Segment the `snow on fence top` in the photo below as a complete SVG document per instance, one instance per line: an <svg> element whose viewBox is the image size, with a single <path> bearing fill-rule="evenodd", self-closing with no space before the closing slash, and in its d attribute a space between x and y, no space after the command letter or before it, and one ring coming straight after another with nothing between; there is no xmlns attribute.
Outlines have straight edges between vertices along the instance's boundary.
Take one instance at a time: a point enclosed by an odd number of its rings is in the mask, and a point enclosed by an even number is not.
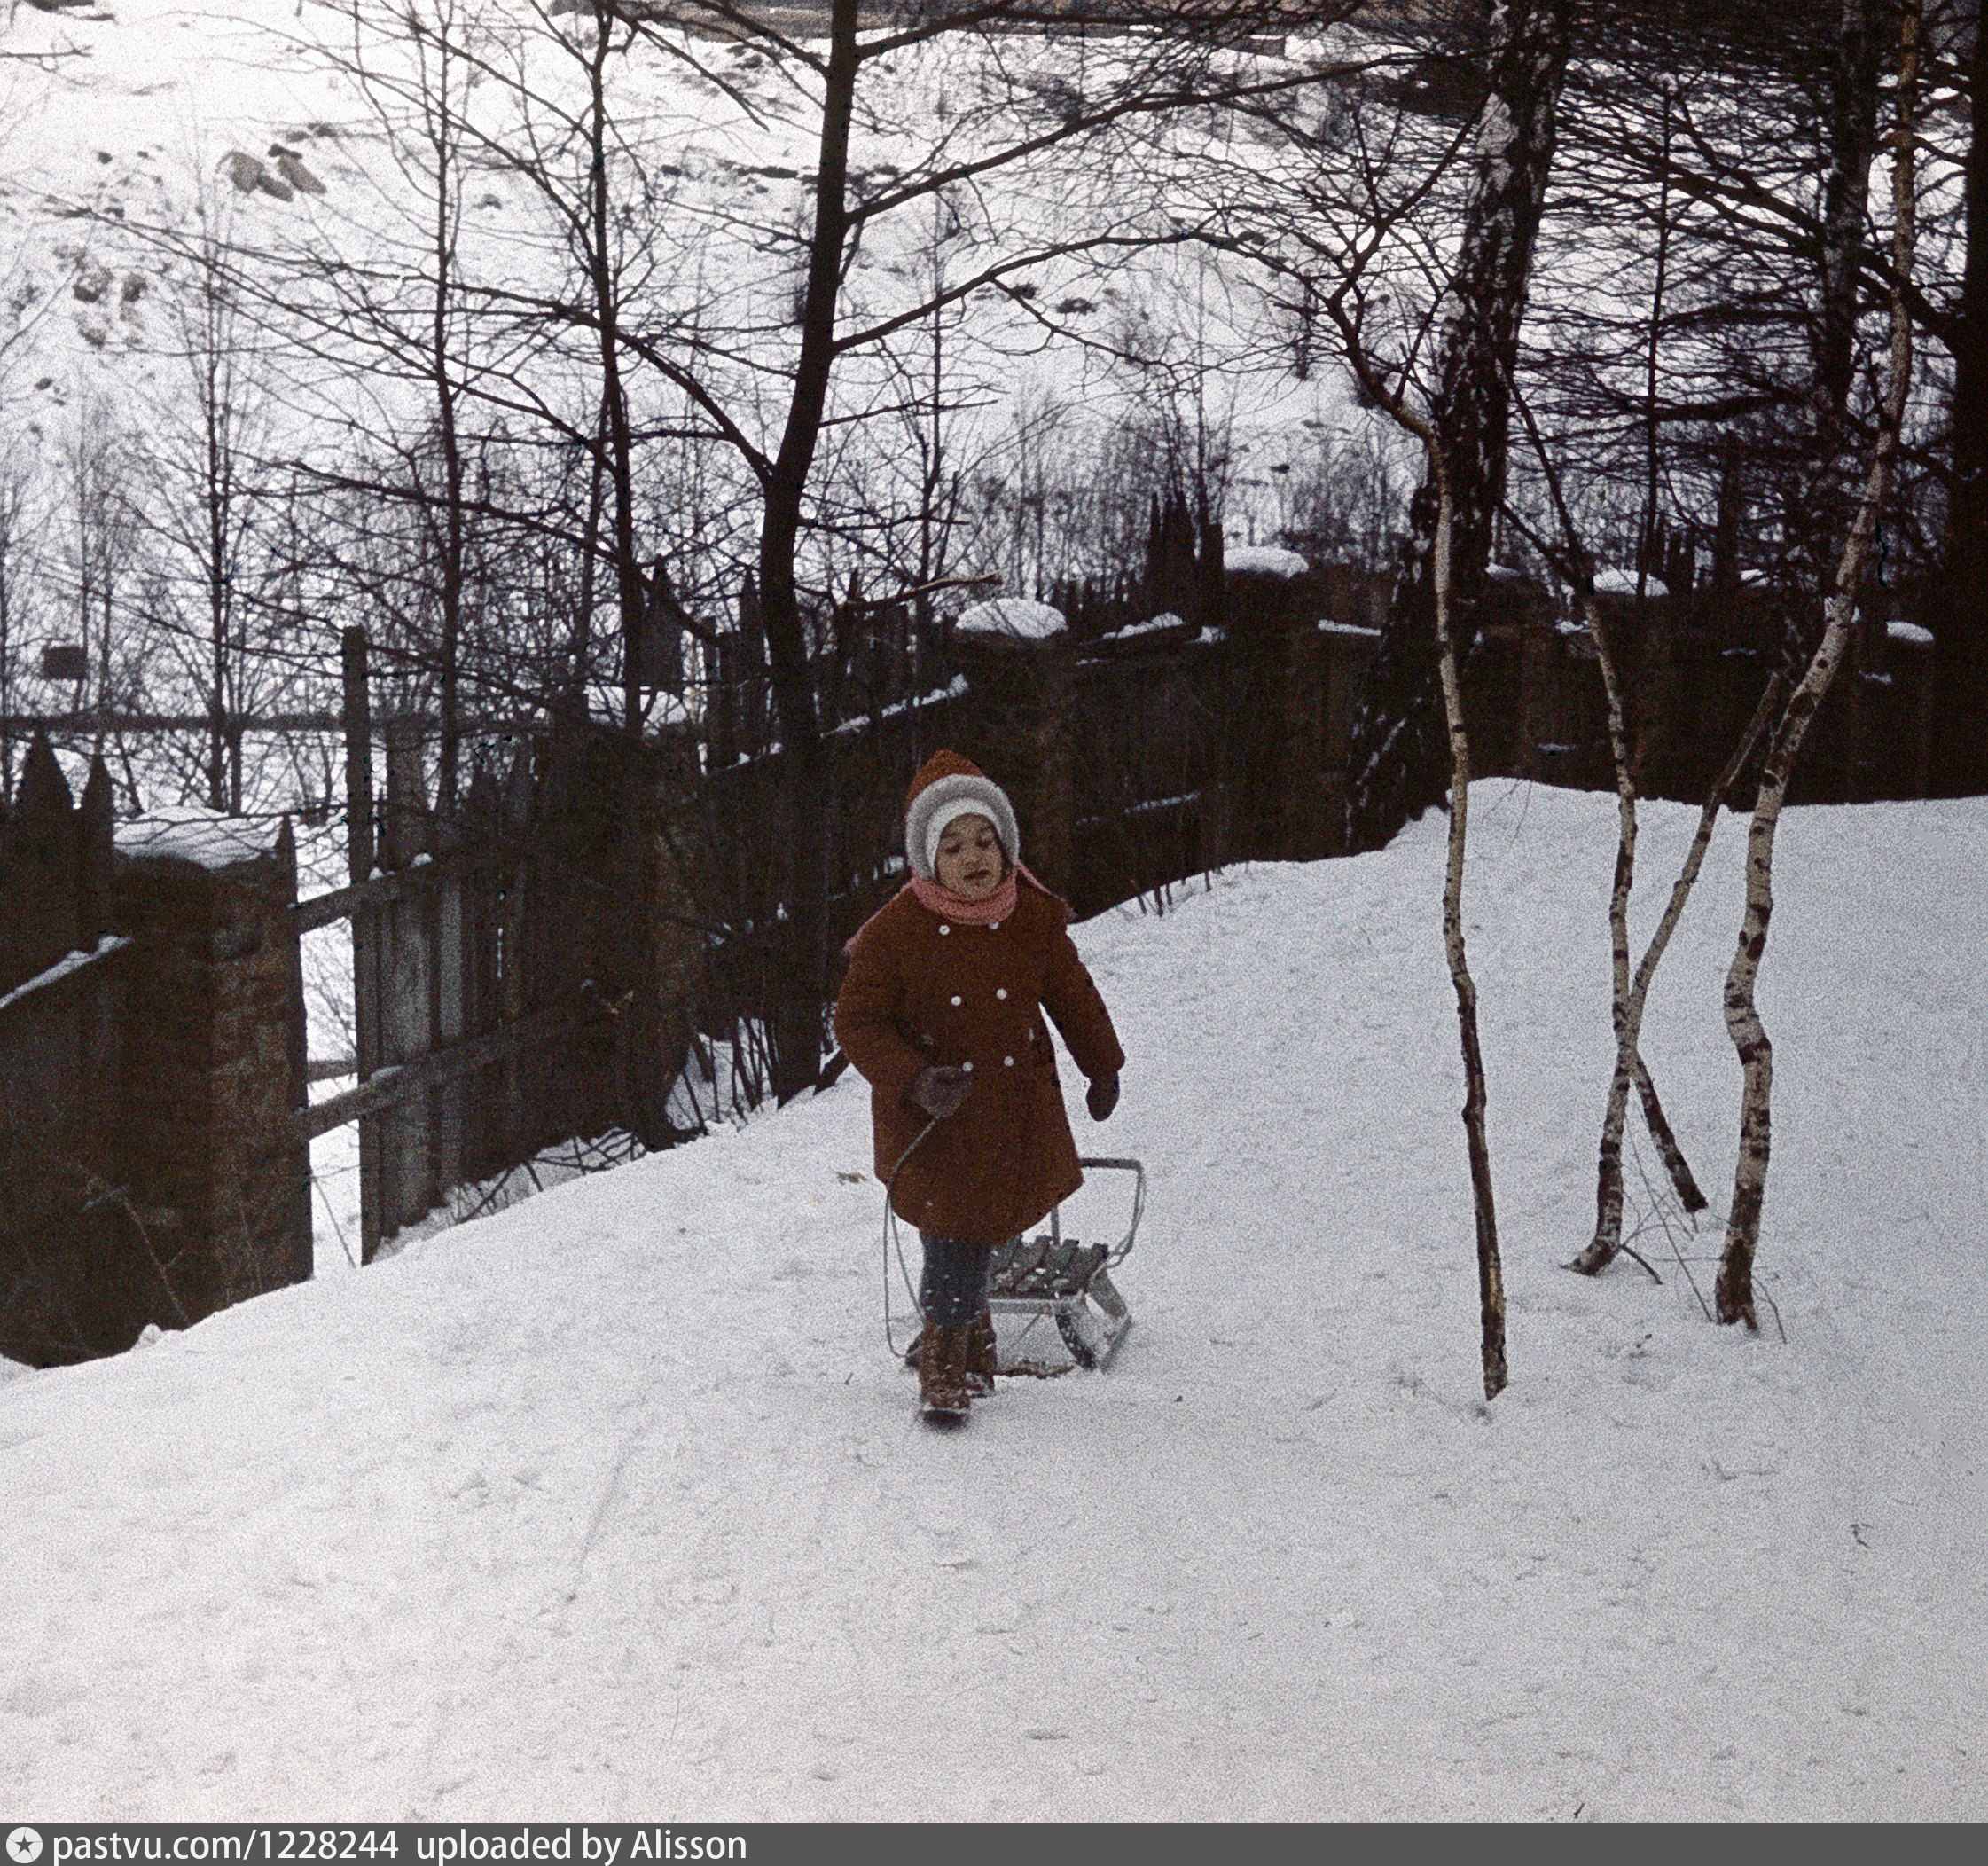
<svg viewBox="0 0 1988 1866"><path fill-rule="evenodd" d="M37 992L59 983L98 960L127 948L133 943L128 937L103 935L92 948L74 950L41 972L0 995L0 1012L26 1000Z"/></svg>
<svg viewBox="0 0 1988 1866"><path fill-rule="evenodd" d="M1224 567L1227 572L1266 576L1288 581L1305 574L1310 568L1306 560L1298 553L1281 547L1267 545L1246 545L1229 550L1225 553Z"/></svg>
<svg viewBox="0 0 1988 1866"><path fill-rule="evenodd" d="M113 836L117 850L126 856L179 859L209 870L218 870L264 856L275 846L281 823L224 816L195 805L163 807L137 819L118 825Z"/></svg>
<svg viewBox="0 0 1988 1866"><path fill-rule="evenodd" d="M1637 593L1638 583L1635 572L1624 568L1609 567L1598 569L1594 578L1594 588L1597 594L1633 596ZM1652 599L1665 599L1670 593L1667 585L1660 579L1651 575L1644 582L1644 594Z"/></svg>
<svg viewBox="0 0 1988 1866"><path fill-rule="evenodd" d="M972 605L961 613L955 624L955 633L1027 640L1048 639L1067 628L1064 614L1051 606L1021 598L1007 597L994 599Z"/></svg>
<svg viewBox="0 0 1988 1866"><path fill-rule="evenodd" d="M1129 623L1100 638L1103 641L1123 640L1168 630L1186 628L1186 624L1179 615L1170 611L1165 611L1145 620Z"/></svg>

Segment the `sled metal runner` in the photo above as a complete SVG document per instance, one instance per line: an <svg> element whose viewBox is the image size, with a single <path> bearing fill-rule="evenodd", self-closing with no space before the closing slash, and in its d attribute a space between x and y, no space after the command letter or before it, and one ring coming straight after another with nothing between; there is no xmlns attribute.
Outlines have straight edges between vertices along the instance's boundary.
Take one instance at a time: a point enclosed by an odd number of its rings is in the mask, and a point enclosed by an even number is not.
<svg viewBox="0 0 1988 1866"><path fill-rule="evenodd" d="M997 1324L999 1374L1049 1375L1067 1371L1070 1364L1089 1369L1106 1367L1131 1326L1131 1313L1109 1274L1132 1250L1143 1209L1146 1190L1143 1164L1133 1158L1085 1158L1078 1162L1084 1172L1123 1172L1133 1176L1131 1217L1125 1234L1114 1243L1085 1243L1061 1234L1060 1209L1051 1211L1048 1231L1032 1237L1018 1237L995 1248L990 1269L989 1306ZM1045 1322L1052 1324L1068 1360L1047 1362L1028 1353Z"/></svg>

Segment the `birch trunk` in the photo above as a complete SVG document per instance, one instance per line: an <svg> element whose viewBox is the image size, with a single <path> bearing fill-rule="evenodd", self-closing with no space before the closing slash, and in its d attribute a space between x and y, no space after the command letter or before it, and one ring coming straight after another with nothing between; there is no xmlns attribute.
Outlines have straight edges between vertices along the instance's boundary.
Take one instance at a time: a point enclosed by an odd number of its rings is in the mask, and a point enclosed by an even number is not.
<svg viewBox="0 0 1988 1866"><path fill-rule="evenodd" d="M1452 506L1445 459L1433 435L1426 437L1438 506L1429 567L1437 659L1451 766L1451 798L1443 918L1445 948L1456 1000L1466 1084L1464 1120L1473 1194L1481 1312L1481 1361L1485 1399L1494 1400L1507 1384L1506 1309L1487 1129L1487 1094L1475 983L1468 967L1462 915L1470 772L1469 750L1452 624L1451 565Z"/></svg>
<svg viewBox="0 0 1988 1866"><path fill-rule="evenodd" d="M1430 467L1412 505L1400 576L1352 732L1348 807L1349 845L1355 850L1381 846L1406 818L1442 796L1445 762L1435 727L1441 674L1431 663L1434 537L1439 523L1450 528L1451 608L1468 609L1479 592L1491 547L1492 521L1504 495L1512 378L1552 157L1569 40L1569 0L1496 0L1491 27L1491 89L1480 125L1448 319L1444 331L1434 420L1444 450L1448 511L1443 514L1436 470Z"/></svg>
<svg viewBox="0 0 1988 1866"><path fill-rule="evenodd" d="M1697 1187L1665 1119L1640 1051L1640 1035L1650 986L1697 880L1726 796L1746 765L1787 689L1778 675L1771 680L1731 757L1707 795L1695 831L1663 915L1632 977L1627 974L1626 870L1633 867L1633 828L1624 830L1627 859L1618 848L1616 886L1609 913L1616 958L1616 1031L1617 1048L1598 1159L1597 1225L1592 1243L1568 1267L1593 1275L1611 1263L1622 1250L1622 1149L1629 1088L1637 1088L1650 1130L1687 1211L1704 1210L1708 1202ZM1618 762L1618 782L1627 767ZM1624 809L1632 820L1632 801Z"/></svg>
<svg viewBox="0 0 1988 1866"><path fill-rule="evenodd" d="M1952 347L1954 365L1949 422L1952 475L1937 622L1933 789L1939 796L1968 795L1988 788L1988 735L1981 726L1988 713L1988 613L1979 597L1988 576L1988 16L1976 0L1967 47L1965 89L1973 106L1964 173L1963 212L1965 250Z"/></svg>
<svg viewBox="0 0 1988 1866"><path fill-rule="evenodd" d="M1631 1015L1632 984L1628 909L1633 882L1639 823L1619 672L1602 617L1590 592L1584 602L1603 684L1608 734L1618 802L1618 840L1608 912L1611 954L1612 1018L1616 1050L1598 1158L1597 1225L1593 1251L1605 1236L1612 1240L1611 1255L1620 1248L1623 1210L1622 1148L1628 1095L1640 1051L1640 1017Z"/></svg>
<svg viewBox="0 0 1988 1866"><path fill-rule="evenodd" d="M1622 1251L1623 1184L1622 1151L1630 1088L1636 1088L1650 1130L1680 1198L1692 1212L1707 1206L1665 1117L1653 1079L1640 1053L1640 1031L1649 982L1696 874L1720 804L1735 773L1749 755L1765 715L1765 702L1726 771L1712 788L1682 882L1641 966L1631 975L1628 916L1638 846L1638 764L1631 750L1620 664L1594 592L1594 565L1564 494L1563 482L1529 409L1521 399L1517 405L1532 440L1565 537L1564 572L1578 589L1602 683L1618 810L1618 842L1608 912L1611 948L1611 1011L1616 1049L1598 1156L1596 1231L1589 1247L1569 1267L1594 1274ZM1646 508L1645 553L1651 528Z"/></svg>
<svg viewBox="0 0 1988 1866"><path fill-rule="evenodd" d="M1639 1054L1635 1065L1635 1082L1647 1127L1671 1180L1687 1211L1694 1214L1707 1209L1710 1202L1698 1185L1666 1117L1650 1074Z"/></svg>
<svg viewBox="0 0 1988 1866"><path fill-rule="evenodd" d="M1883 34L1879 0L1837 0L1838 15L1824 141L1825 168L1820 222L1807 419L1812 482L1795 510L1804 535L1796 542L1810 584L1820 595L1830 584L1850 522L1857 472L1851 408L1871 172L1876 151ZM1790 678L1812 654L1818 634L1813 611L1803 601L1791 609L1784 650Z"/></svg>
<svg viewBox="0 0 1988 1866"><path fill-rule="evenodd" d="M1872 457L1860 498L1839 558L1823 634L1781 717L1765 763L1749 835L1746 901L1741 932L1725 985L1725 1018L1742 1069L1742 1106L1734 1190L1716 1294L1718 1319L1758 1329L1752 1282L1772 1144L1773 1047L1756 1003L1755 988L1772 921L1774 840L1791 773L1804 738L1849 647L1860 585L1880 514L1888 494L1913 372L1913 325L1907 301L1915 254L1915 126L1921 0L1901 0L1892 167L1892 274L1889 376Z"/></svg>

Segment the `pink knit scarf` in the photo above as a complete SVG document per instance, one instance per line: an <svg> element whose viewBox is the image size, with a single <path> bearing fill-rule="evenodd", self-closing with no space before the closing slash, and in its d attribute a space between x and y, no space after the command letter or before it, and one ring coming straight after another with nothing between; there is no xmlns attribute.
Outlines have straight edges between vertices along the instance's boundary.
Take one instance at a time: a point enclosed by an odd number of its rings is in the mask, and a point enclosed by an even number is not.
<svg viewBox="0 0 1988 1866"><path fill-rule="evenodd" d="M1012 916L1018 900L1017 874L1013 868L991 894L974 901L951 891L937 882L915 875L907 885L921 905L942 920L978 926L995 924Z"/></svg>
<svg viewBox="0 0 1988 1866"><path fill-rule="evenodd" d="M913 876L872 921L908 893L941 920L973 925L992 925L1006 920L1015 911L1019 897L1018 876L1058 906L1067 921L1073 917L1070 908L1023 864L1017 864L996 890L982 901L968 901L935 882ZM871 922L867 921L844 945L845 954L851 953Z"/></svg>

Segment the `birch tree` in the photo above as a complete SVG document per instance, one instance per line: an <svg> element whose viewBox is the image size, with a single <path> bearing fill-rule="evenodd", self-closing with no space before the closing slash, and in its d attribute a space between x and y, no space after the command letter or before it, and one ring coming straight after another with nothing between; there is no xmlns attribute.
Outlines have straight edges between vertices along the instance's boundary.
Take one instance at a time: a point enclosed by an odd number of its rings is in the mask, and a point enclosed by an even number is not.
<svg viewBox="0 0 1988 1866"><path fill-rule="evenodd" d="M1890 341L1883 390L1861 493L1838 560L1821 637L1774 726L1748 834L1745 909L1724 993L1726 1022L1742 1070L1742 1100L1734 1186L1716 1294L1718 1319L1757 1329L1753 1282L1772 1147L1773 1045L1757 1004L1755 990L1773 916L1775 837L1790 778L1810 727L1846 655L1875 530L1890 487L1911 387L1914 355L1914 323L1908 295L1914 270L1917 208L1916 154L1921 0L1899 0L1891 143Z"/></svg>
<svg viewBox="0 0 1988 1866"><path fill-rule="evenodd" d="M1227 250L1251 255L1270 280L1272 297L1294 286L1310 294L1367 403L1413 440L1421 453L1428 554L1420 572L1426 596L1427 650L1443 721L1448 815L1441 914L1445 957L1456 1007L1465 1091L1462 1113L1471 1192L1480 1313L1480 1368L1487 1402L1508 1384L1506 1302L1489 1134L1488 1094L1475 979L1469 966L1464 906L1471 780L1470 741L1463 710L1457 624L1458 473L1442 415L1458 392L1458 356L1470 347L1458 325L1474 317L1457 275L1476 263L1467 231L1492 216L1483 195L1506 193L1500 163L1510 128L1495 94L1475 118L1450 134L1397 140L1353 124L1325 152L1305 122L1277 118L1282 144L1246 153L1257 182L1254 199L1227 210L1220 237ZM1446 184L1459 169L1469 171L1462 254L1442 234ZM1229 171L1217 170L1210 186L1228 196Z"/></svg>
<svg viewBox="0 0 1988 1866"><path fill-rule="evenodd" d="M1597 595L1595 560L1576 520L1560 468L1523 397L1514 398L1561 527L1558 546L1508 506L1509 517L1576 594L1601 676L1617 810L1617 841L1608 908L1614 1057L1597 1153L1595 1228L1590 1242L1568 1267L1595 1274L1625 1251L1624 1153L1630 1092L1634 1089L1666 1170L1687 1211L1702 1211L1708 1205L1676 1141L1640 1047L1650 985L1690 899L1730 789L1753 757L1765 726L1786 696L1786 681L1773 676L1727 761L1707 791L1694 832L1658 923L1632 969L1629 906L1636 876L1640 837L1639 787L1628 727L1624 670L1610 617Z"/></svg>
<svg viewBox="0 0 1988 1866"><path fill-rule="evenodd" d="M1988 787L1988 616L1980 595L1988 584L1988 32L1981 0L1961 0L1953 21L1953 78L1968 107L1962 166L1963 268L1944 336L1954 363L1950 404L1947 516L1943 545L1936 653L1934 784L1943 795L1965 795Z"/></svg>
<svg viewBox="0 0 1988 1866"><path fill-rule="evenodd" d="M1511 380L1556 138L1558 105L1570 50L1571 0L1493 0L1488 35L1489 92L1475 129L1474 166L1442 335L1433 418L1449 465L1452 595L1461 607L1475 604L1489 560L1493 519L1504 494ZM1432 466L1411 506L1399 576L1374 664L1354 719L1348 786L1349 841L1356 850L1384 844L1403 820L1441 796L1444 761L1435 732L1438 677L1432 661L1435 537L1441 506Z"/></svg>

